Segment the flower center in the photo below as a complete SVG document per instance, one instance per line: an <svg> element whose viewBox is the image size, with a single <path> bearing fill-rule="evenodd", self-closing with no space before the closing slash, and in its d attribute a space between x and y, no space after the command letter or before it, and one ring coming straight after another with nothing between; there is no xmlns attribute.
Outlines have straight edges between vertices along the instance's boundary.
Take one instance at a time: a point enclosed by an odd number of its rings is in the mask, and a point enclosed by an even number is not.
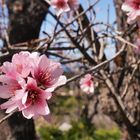
<svg viewBox="0 0 140 140"><path fill-rule="evenodd" d="M37 101L38 97L38 92L34 90L30 90L28 93L28 100L33 104Z"/></svg>
<svg viewBox="0 0 140 140"><path fill-rule="evenodd" d="M44 71L41 71L39 72L37 78L38 76L37 80L38 78L38 82L44 85L48 85L49 87L51 80L52 82L51 72L48 70Z"/></svg>
<svg viewBox="0 0 140 140"><path fill-rule="evenodd" d="M138 0L134 0L133 3L133 7L134 5L135 9L140 9L140 1Z"/></svg>
<svg viewBox="0 0 140 140"><path fill-rule="evenodd" d="M59 8L61 8L65 7L65 3L66 4L64 0L59 0L57 4Z"/></svg>

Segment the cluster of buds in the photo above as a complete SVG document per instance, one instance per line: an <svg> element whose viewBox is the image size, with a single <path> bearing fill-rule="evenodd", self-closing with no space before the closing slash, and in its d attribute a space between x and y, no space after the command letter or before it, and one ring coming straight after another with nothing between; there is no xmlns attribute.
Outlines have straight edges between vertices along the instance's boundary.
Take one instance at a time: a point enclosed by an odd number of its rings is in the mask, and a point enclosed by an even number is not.
<svg viewBox="0 0 140 140"><path fill-rule="evenodd" d="M81 90L87 94L93 94L94 93L94 89L93 76L91 74L87 74L82 78L81 78L80 82L80 86Z"/></svg>

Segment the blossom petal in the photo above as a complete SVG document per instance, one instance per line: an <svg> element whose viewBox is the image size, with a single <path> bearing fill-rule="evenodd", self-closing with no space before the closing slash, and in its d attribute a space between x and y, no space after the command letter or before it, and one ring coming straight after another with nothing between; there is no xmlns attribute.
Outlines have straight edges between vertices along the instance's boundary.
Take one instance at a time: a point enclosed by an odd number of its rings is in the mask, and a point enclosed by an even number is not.
<svg viewBox="0 0 140 140"><path fill-rule="evenodd" d="M12 63L8 62L4 62L2 68L2 72L3 72L8 76L14 79L16 79L16 78L18 75L15 69L14 70L14 65Z"/></svg>
<svg viewBox="0 0 140 140"><path fill-rule="evenodd" d="M13 101L21 100L23 98L25 91L24 89L20 89L22 90L17 90L15 91L15 95L13 99Z"/></svg>
<svg viewBox="0 0 140 140"><path fill-rule="evenodd" d="M11 106L7 108L6 113L10 113L15 110L17 109L17 105L16 104L12 104Z"/></svg>
<svg viewBox="0 0 140 140"><path fill-rule="evenodd" d="M50 64L50 60L44 55L43 54L40 58L38 66L42 71L46 71L46 70Z"/></svg>
<svg viewBox="0 0 140 140"><path fill-rule="evenodd" d="M30 108L29 108L22 110L22 113L25 118L30 119L34 116L34 114Z"/></svg>
<svg viewBox="0 0 140 140"><path fill-rule="evenodd" d="M43 98L48 100L52 97L52 93L50 92L44 92L43 94Z"/></svg>
<svg viewBox="0 0 140 140"><path fill-rule="evenodd" d="M0 105L1 109L5 109L8 108L13 105L13 101L9 100L8 101Z"/></svg>
<svg viewBox="0 0 140 140"><path fill-rule="evenodd" d="M9 86L7 85L1 85L0 88L0 97L4 99L8 98L13 96L13 93L12 95L11 90Z"/></svg>
<svg viewBox="0 0 140 140"><path fill-rule="evenodd" d="M34 78L28 77L27 82L30 86L30 83L32 85L36 87L37 87L37 84L36 80L32 79Z"/></svg>
<svg viewBox="0 0 140 140"><path fill-rule="evenodd" d="M22 104L25 104L27 100L28 94L28 92L25 92L22 99Z"/></svg>
<svg viewBox="0 0 140 140"><path fill-rule="evenodd" d="M135 10L134 9L126 3L125 2L122 6L122 10L128 12Z"/></svg>
<svg viewBox="0 0 140 140"><path fill-rule="evenodd" d="M55 89L57 87L65 84L67 80L66 76L62 76L64 75L60 76L57 82L51 87L46 89L45 91L48 92L53 92Z"/></svg>
<svg viewBox="0 0 140 140"><path fill-rule="evenodd" d="M36 110L38 113L38 114L42 115L46 115L50 114L50 111L48 106L46 102L47 101L44 101L39 104L36 104L35 106Z"/></svg>

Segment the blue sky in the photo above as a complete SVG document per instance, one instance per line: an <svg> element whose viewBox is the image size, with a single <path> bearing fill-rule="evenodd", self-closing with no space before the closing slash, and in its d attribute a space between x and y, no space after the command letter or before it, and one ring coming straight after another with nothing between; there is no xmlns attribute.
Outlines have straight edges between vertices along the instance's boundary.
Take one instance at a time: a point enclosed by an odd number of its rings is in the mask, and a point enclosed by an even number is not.
<svg viewBox="0 0 140 140"><path fill-rule="evenodd" d="M114 7L113 0L100 0L100 2L94 7L96 12L96 21L98 22L102 22L107 23L107 17L108 13L107 10L109 6L109 17L110 21L109 19L109 24L113 24L115 20L116 16ZM50 16L46 16L46 21L45 19L42 25L42 28L41 29L46 32L50 34L53 33L54 26L52 25L55 23L54 19ZM108 59L112 57L114 54L116 50L114 46L115 45L109 42L108 46L105 51L105 52L107 55ZM84 7L84 9L87 9L88 5L88 0L80 0L80 1ZM41 30L40 34L41 38L45 38L47 36L43 34ZM89 0L89 1L91 4L95 2L97 0ZM103 28L97 26L98 29ZM53 8L52 10L55 12L55 11Z"/></svg>
<svg viewBox="0 0 140 140"><path fill-rule="evenodd" d="M97 18L96 16L96 21L101 22L107 22L107 13L108 15L107 11L109 5L110 8L110 12L109 14L110 18L110 22L108 23L112 24L115 20L116 14L115 16L115 11L113 3L113 0L100 0L100 2L95 6L95 10L97 14L96 13ZM47 36L43 34L42 31L45 31L49 33L53 32L53 27L55 26L51 26L54 24L54 21L52 17L51 16L47 16L46 19L48 20L44 20L44 21L41 28L40 36L41 38L45 38ZM112 44L109 44L105 51L108 57L108 58L112 57L115 52L115 49ZM88 5L87 1L91 1L89 2L93 3L97 0L80 0L80 1L84 6L85 10L88 6ZM0 48L2 45L2 43L0 39ZM0 14L1 12L1 7L0 9ZM3 22L2 20L1 22Z"/></svg>
<svg viewBox="0 0 140 140"><path fill-rule="evenodd" d="M109 17L110 21L110 25L111 24L115 21L116 14L115 16L115 11L114 7L113 0L100 0L100 2L95 6L95 10L97 14L96 21L103 22L107 22L107 13L108 15L107 10L109 5L110 9L110 14L109 12L110 19ZM42 30L44 30L49 33L51 33L52 30L53 32L53 26L52 26L54 22L54 20L51 16L47 16L42 25ZM81 2L82 4L86 10L87 6L88 8L88 4L87 0L80 0L80 4ZM97 0L89 0L91 4L95 2ZM42 38L45 37L41 32L41 36Z"/></svg>
<svg viewBox="0 0 140 140"><path fill-rule="evenodd" d="M116 15L115 12L113 1L114 0L101 0L96 7L97 11L99 7L99 13L97 15L97 19L103 21L107 21L107 14L108 12L107 11L109 5L110 13L109 12L110 19L110 23L113 23L115 20ZM92 1L94 0L90 0Z"/></svg>
<svg viewBox="0 0 140 140"><path fill-rule="evenodd" d="M101 21L106 22L107 20L107 9L109 4L110 8L110 24L114 22L115 20L115 12L113 2L113 0L100 0L100 1L95 8L95 10L97 14L96 22L97 21ZM49 33L51 33L52 30L53 32L53 27L55 26L52 26L54 22L52 17L50 16L46 17L47 20L44 20L43 25L42 23L41 34L40 33L41 38L47 37L42 33L43 30ZM80 1L86 10L88 3L87 1L88 1L88 0L81 0ZM90 2L91 3L93 3L97 0L89 0ZM0 7L0 11L1 13L1 9ZM1 47L1 42L0 45ZM5 13L7 13L6 11Z"/></svg>
<svg viewBox="0 0 140 140"><path fill-rule="evenodd" d="M113 0L100 0L96 6L95 5L95 9L97 13L97 18L100 22L100 19L102 21L106 21L107 19L106 20L107 16L107 10L109 5L110 9L110 20L112 23L115 19L115 11L114 7ZM97 0L80 0L80 1L84 7L87 7L88 2L86 1L88 1L92 4Z"/></svg>
<svg viewBox="0 0 140 140"><path fill-rule="evenodd" d="M96 15L96 21L101 22L107 22L107 13L108 15L107 11L109 5L110 8L110 14L109 12L110 20L110 24L112 24L115 20L116 14L115 16L115 11L113 3L113 0L100 0L100 2L95 6L95 10L97 14ZM53 31L54 26L52 26L54 23L54 21L52 17L51 16L47 16L46 19L48 20L44 20L44 21L41 28L40 36L41 38L45 38L47 36L41 32L43 31L46 31L48 33L54 32ZM113 44L108 44L108 46L105 51L106 55L107 55L108 59L112 57L113 56L115 52L115 48ZM87 0L80 0L80 1L84 6L85 10L88 6ZM96 1L94 0L88 0L92 3L93 3ZM1 40L0 41L0 47L2 47L3 46ZM1 12L1 7L0 9L0 14ZM5 13L8 13L6 10ZM2 21L0 21L0 22L4 22ZM7 23L7 20L6 21Z"/></svg>

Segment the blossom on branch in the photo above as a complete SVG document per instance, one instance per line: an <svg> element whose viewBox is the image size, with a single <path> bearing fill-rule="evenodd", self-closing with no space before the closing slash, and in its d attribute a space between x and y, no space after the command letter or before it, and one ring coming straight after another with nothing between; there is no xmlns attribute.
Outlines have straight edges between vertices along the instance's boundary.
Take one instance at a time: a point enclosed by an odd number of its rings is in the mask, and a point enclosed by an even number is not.
<svg viewBox="0 0 140 140"><path fill-rule="evenodd" d="M59 16L61 13L70 11L71 10L76 10L77 9L79 4L78 0L51 0L50 5L55 8L57 12L57 16Z"/></svg>
<svg viewBox="0 0 140 140"><path fill-rule="evenodd" d="M68 0L52 0L50 4L51 4L51 6L55 8L57 12L58 17L61 13L70 11L70 8L68 4Z"/></svg>
<svg viewBox="0 0 140 140"><path fill-rule="evenodd" d="M51 97L53 92L57 87L62 85L66 83L66 77L62 75L63 71L62 67L61 67L60 63L51 61L45 55L39 56L37 53L21 52L16 54L12 57L12 62L6 62L1 66L1 70L2 74L0 76L0 98L7 99L9 100L4 103L0 105L1 109L6 109L6 113L10 113L10 112L15 110L22 111L23 116L28 119L29 119L35 116L46 115L48 115L50 112L47 102Z"/></svg>
<svg viewBox="0 0 140 140"><path fill-rule="evenodd" d="M81 78L80 83L80 87L82 91L88 94L90 94L94 93L94 86L93 79L91 74L87 74L83 77L85 78Z"/></svg>
<svg viewBox="0 0 140 140"><path fill-rule="evenodd" d="M25 89L23 84L23 87L24 91L22 95L23 95L21 101L23 106L19 109L22 111L24 117L28 118L29 119L34 116L43 115L48 115L50 113L46 100L49 100L51 98L52 94L44 90L39 87L38 86L36 80L35 80L32 78L28 77L26 87L25 85Z"/></svg>
<svg viewBox="0 0 140 140"><path fill-rule="evenodd" d="M21 87L19 83L19 81L15 80L8 76L4 75L0 75L0 83L2 83L2 85L0 85L0 98L6 99L11 97L15 95L15 91L19 90L20 88L21 90Z"/></svg>
<svg viewBox="0 0 140 140"><path fill-rule="evenodd" d="M42 55L38 60L34 66L31 72L33 77L35 78L37 82L45 87L52 87L58 80L61 76L63 72L63 68L62 70L60 63L54 62L50 60L44 55ZM65 76L64 79L65 81Z"/></svg>
<svg viewBox="0 0 140 140"><path fill-rule="evenodd" d="M18 54L13 55L12 60L12 62L4 62L2 67L1 68L3 73L6 73L4 74L14 79L18 79L16 78L21 77L26 78L29 74L31 70L31 68L33 64L33 58L30 57L30 53L28 52L21 52Z"/></svg>
<svg viewBox="0 0 140 140"><path fill-rule="evenodd" d="M139 25L140 23L139 24L140 21L140 0L125 0L125 1L122 6L122 10L126 11L128 16L128 18L127 22L131 24L132 23L136 22L137 21Z"/></svg>

